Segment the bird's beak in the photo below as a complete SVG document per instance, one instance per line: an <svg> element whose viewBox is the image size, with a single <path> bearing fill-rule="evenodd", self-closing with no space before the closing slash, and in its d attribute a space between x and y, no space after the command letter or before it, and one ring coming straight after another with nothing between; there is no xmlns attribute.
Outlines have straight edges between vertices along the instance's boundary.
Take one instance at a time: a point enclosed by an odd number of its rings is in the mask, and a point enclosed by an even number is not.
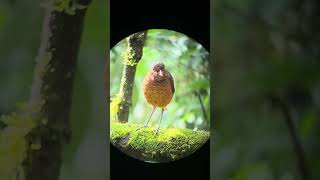
<svg viewBox="0 0 320 180"><path fill-rule="evenodd" d="M163 73L160 69L159 74L161 76L163 76Z"/></svg>

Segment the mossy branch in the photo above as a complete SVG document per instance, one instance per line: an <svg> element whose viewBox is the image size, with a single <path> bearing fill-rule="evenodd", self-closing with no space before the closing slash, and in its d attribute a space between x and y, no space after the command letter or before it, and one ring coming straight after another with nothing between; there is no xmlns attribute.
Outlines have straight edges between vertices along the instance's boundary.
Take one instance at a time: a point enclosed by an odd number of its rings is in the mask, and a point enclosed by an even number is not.
<svg viewBox="0 0 320 180"><path fill-rule="evenodd" d="M64 144L69 142L71 130L69 123L69 114L71 106L71 97L73 80L86 10L85 8L80 8L78 4L78 8L74 9L74 15L51 8L46 9L46 14L44 19L42 37L38 56L36 59L36 64L30 98L28 103L21 103L14 112L0 117L1 124L0 135L0 178L6 180L12 179L27 180L59 180L60 172L62 161L62 155ZM90 4L90 0L71 0L86 6ZM72 2L69 0L51 0L57 2Z"/></svg>
<svg viewBox="0 0 320 180"><path fill-rule="evenodd" d="M128 46L126 51L124 55L124 67L121 81L120 90L116 98L118 101L116 105L116 111L117 117L119 122L125 123L128 122L129 112L129 108L131 105L133 88L136 69L136 67L142 56L143 51L143 47L147 36L147 31L143 31L143 32L136 33L132 35L127 38Z"/></svg>
<svg viewBox="0 0 320 180"><path fill-rule="evenodd" d="M196 151L199 148L208 140L210 136L209 132L205 131L193 131L189 129L177 129L173 128L169 129L162 129L157 135L154 128L140 128L136 125L128 123L124 124L116 123L111 125L111 143L123 152L135 158L146 161L151 162L168 162L180 159L189 155Z"/></svg>
<svg viewBox="0 0 320 180"><path fill-rule="evenodd" d="M62 154L64 145L70 141L71 133L69 114L71 107L71 102L74 74L76 66L86 11L86 9L76 9L74 15L48 8L43 23L43 29L41 42L35 70L31 94L29 102L29 107L37 107L39 110L33 113L46 121L37 124L27 135L26 139L27 143L26 152L26 156L23 163L24 175L24 180L59 180L60 172L62 161ZM91 2L88 0L78 0L76 2L87 6ZM33 146L34 143L38 146Z"/></svg>

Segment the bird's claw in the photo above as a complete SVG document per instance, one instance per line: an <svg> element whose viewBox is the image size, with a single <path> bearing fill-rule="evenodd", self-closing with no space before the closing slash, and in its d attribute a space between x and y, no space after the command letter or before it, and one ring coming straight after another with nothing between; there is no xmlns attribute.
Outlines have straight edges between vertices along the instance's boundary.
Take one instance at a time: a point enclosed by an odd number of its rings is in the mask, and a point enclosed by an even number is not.
<svg viewBox="0 0 320 180"><path fill-rule="evenodd" d="M135 130L137 131L141 130L143 127L139 127Z"/></svg>
<svg viewBox="0 0 320 180"><path fill-rule="evenodd" d="M136 129L137 131L143 129L143 128L147 128L149 126L145 125L140 127L139 127Z"/></svg>
<svg viewBox="0 0 320 180"><path fill-rule="evenodd" d="M155 135L156 135L160 132L160 128L157 128L155 131Z"/></svg>

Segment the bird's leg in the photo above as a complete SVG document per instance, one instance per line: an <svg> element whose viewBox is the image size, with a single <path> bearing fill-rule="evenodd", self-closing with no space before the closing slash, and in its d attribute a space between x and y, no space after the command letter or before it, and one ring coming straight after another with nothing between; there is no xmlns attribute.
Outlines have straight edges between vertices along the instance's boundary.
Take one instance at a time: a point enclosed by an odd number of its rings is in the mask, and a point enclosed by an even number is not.
<svg viewBox="0 0 320 180"><path fill-rule="evenodd" d="M162 118L164 110L164 108L162 108L161 114L158 126L156 130L156 134L159 132Z"/></svg>
<svg viewBox="0 0 320 180"><path fill-rule="evenodd" d="M139 127L137 130L139 130L143 128L144 127L145 128L146 128L154 112L156 108L157 107L154 107L150 116L148 120L143 127Z"/></svg>
<svg viewBox="0 0 320 180"><path fill-rule="evenodd" d="M154 107L150 116L147 122L145 123L144 127L147 127L150 120L156 108L157 107Z"/></svg>

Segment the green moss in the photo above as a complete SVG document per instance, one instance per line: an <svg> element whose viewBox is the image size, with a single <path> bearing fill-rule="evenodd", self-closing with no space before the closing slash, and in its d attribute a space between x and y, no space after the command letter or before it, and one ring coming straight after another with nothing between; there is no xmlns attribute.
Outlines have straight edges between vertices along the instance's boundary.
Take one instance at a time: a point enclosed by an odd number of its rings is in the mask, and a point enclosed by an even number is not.
<svg viewBox="0 0 320 180"><path fill-rule="evenodd" d="M123 58L123 63L124 65L133 66L137 65L139 61L139 59L134 58L137 56L137 52L136 51L130 43L130 38L132 37L127 37L126 40L128 44L128 46L126 50L123 54L122 56Z"/></svg>
<svg viewBox="0 0 320 180"><path fill-rule="evenodd" d="M139 64L135 61L138 61L134 58L136 55L136 53L132 47L128 47L124 54L123 55L123 60L124 58L123 64L126 65L133 66Z"/></svg>
<svg viewBox="0 0 320 180"><path fill-rule="evenodd" d="M82 9L87 8L87 6L75 3L77 2L73 0L46 0L43 4L45 7L54 9L55 11L62 12L66 13L70 15L74 15L76 10L78 9Z"/></svg>
<svg viewBox="0 0 320 180"><path fill-rule="evenodd" d="M113 145L114 145L132 157L147 161L158 162L164 162L177 160L182 158L191 154L201 147L209 138L210 136L209 132L203 131L193 131L189 129L173 129L175 128L165 129L161 130L157 135L154 128L143 128L139 129L139 126L132 124L128 123L124 124L116 123L111 125L111 141Z"/></svg>
<svg viewBox="0 0 320 180"><path fill-rule="evenodd" d="M17 174L21 174L22 167L22 163L25 158L26 153L27 149L27 144L26 135L36 126L37 122L34 117L30 116L29 113L26 113L25 110L26 109L25 104L20 103L18 106L16 111L8 115L4 115L0 117L0 121L4 123L6 127L0 131L0 177L3 177L5 179L15 179L17 176ZM41 142L39 142L36 148L39 148Z"/></svg>
<svg viewBox="0 0 320 180"><path fill-rule="evenodd" d="M123 93L118 93L115 97L111 99L110 108L110 116L112 120L115 116L116 117L117 114L119 110L119 105L123 100Z"/></svg>

